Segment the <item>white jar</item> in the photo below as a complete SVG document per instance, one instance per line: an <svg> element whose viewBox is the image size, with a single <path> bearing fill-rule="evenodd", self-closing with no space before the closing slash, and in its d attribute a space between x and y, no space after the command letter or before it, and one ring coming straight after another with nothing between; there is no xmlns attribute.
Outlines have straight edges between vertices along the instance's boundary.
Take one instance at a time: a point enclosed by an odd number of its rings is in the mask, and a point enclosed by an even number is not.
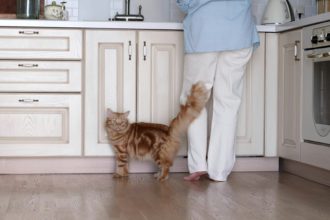
<svg viewBox="0 0 330 220"><path fill-rule="evenodd" d="M51 1L53 2L49 5L46 5L45 7L44 14L45 18L51 20L62 20L63 14L62 6L56 4L56 1Z"/></svg>

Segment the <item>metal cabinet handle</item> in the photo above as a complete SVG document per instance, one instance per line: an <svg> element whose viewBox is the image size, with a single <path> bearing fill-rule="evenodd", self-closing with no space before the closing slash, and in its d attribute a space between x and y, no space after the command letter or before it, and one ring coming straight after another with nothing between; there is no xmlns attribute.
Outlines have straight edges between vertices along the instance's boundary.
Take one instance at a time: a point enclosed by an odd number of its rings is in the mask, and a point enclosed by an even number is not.
<svg viewBox="0 0 330 220"><path fill-rule="evenodd" d="M17 101L24 103L32 103L39 102L39 100L37 99L20 99Z"/></svg>
<svg viewBox="0 0 330 220"><path fill-rule="evenodd" d="M300 61L300 59L298 55L298 44L300 44L300 41L295 41L294 52L295 61Z"/></svg>
<svg viewBox="0 0 330 220"><path fill-rule="evenodd" d="M131 41L129 41L128 52L130 62L132 58L132 45Z"/></svg>
<svg viewBox="0 0 330 220"><path fill-rule="evenodd" d="M38 67L38 64L18 64L19 67L23 67L28 68Z"/></svg>
<svg viewBox="0 0 330 220"><path fill-rule="evenodd" d="M147 56L147 52L146 41L144 41L143 44L143 60L146 61Z"/></svg>
<svg viewBox="0 0 330 220"><path fill-rule="evenodd" d="M39 31L20 31L17 33L21 34L26 35L38 35L39 33Z"/></svg>

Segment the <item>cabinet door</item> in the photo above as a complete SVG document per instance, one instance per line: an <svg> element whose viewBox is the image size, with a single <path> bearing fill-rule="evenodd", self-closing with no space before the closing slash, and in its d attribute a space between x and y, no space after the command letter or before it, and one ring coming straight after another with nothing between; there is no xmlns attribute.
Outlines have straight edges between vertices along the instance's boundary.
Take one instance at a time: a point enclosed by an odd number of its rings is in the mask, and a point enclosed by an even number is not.
<svg viewBox="0 0 330 220"><path fill-rule="evenodd" d="M136 51L135 53L136 37L134 31L109 31L91 30L86 32L86 54L85 75L86 75L85 90L85 155L92 156L98 156L115 155L109 143L104 125L106 118L106 109L110 108L114 111L122 112L125 111L130 111L129 120L134 123L136 116Z"/></svg>
<svg viewBox="0 0 330 220"><path fill-rule="evenodd" d="M77 156L81 155L81 95L59 95L25 94L0 94L0 156Z"/></svg>
<svg viewBox="0 0 330 220"><path fill-rule="evenodd" d="M264 99L265 61L265 34L260 34L260 45L254 52L251 59L248 64L246 68L246 74L244 80L244 87L242 101L240 109L236 141L237 146L236 151L237 156L264 156Z"/></svg>
<svg viewBox="0 0 330 220"><path fill-rule="evenodd" d="M138 56L138 79L137 116L137 120L140 122L149 122L167 124L175 117L179 110L179 98L182 86L183 70L183 35L182 31L140 31L138 34L138 45L139 49ZM179 155L186 154L186 144L183 145Z"/></svg>
<svg viewBox="0 0 330 220"><path fill-rule="evenodd" d="M300 100L301 78L301 62L300 58L301 52L301 30L289 32L280 35L279 62L279 110L278 108L279 116L278 138L279 148L279 156L289 159L296 160L300 160Z"/></svg>

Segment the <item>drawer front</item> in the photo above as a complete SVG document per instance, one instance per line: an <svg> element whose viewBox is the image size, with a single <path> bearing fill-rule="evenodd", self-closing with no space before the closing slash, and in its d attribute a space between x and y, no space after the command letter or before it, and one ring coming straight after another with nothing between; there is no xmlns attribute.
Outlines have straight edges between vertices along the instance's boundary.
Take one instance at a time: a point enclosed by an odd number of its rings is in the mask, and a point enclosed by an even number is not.
<svg viewBox="0 0 330 220"><path fill-rule="evenodd" d="M47 29L38 29L16 28L11 29L9 28L2 28L0 31L0 59L69 59L80 60L82 57L82 31L80 30Z"/></svg>
<svg viewBox="0 0 330 220"><path fill-rule="evenodd" d="M8 61L0 61L0 92L81 92L81 81L82 77L81 68L81 61Z"/></svg>
<svg viewBox="0 0 330 220"><path fill-rule="evenodd" d="M58 95L30 94L0 94L0 156L76 156L81 155L81 95Z"/></svg>

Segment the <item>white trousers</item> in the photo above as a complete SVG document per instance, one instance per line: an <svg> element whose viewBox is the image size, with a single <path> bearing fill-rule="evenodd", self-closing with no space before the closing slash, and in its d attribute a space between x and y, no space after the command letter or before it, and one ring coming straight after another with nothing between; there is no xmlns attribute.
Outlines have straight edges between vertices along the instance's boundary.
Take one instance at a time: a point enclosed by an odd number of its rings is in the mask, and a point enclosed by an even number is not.
<svg viewBox="0 0 330 220"><path fill-rule="evenodd" d="M226 181L235 163L235 145L236 129L239 109L241 101L243 86L243 79L247 64L251 57L253 49L249 48L240 50L208 53L185 54L183 89L181 93L180 102L185 103L187 95L189 94L192 84L201 81L205 82L210 88L213 87L213 106L209 140L207 140L207 110L204 108L201 114L190 126L188 130L188 165L190 173L201 171L206 171L211 179L218 181Z"/></svg>

